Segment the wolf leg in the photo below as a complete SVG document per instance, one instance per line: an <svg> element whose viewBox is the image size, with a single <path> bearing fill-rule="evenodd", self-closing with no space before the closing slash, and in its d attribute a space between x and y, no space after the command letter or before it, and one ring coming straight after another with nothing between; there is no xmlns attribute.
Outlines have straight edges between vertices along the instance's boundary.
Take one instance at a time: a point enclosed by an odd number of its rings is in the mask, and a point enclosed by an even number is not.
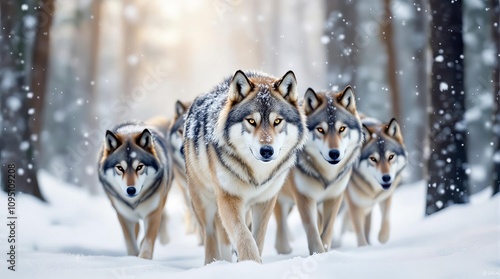
<svg viewBox="0 0 500 279"><path fill-rule="evenodd" d="M366 215L365 220L365 224L364 231L367 243L370 244L370 239L371 223L371 219L372 213L371 211Z"/></svg>
<svg viewBox="0 0 500 279"><path fill-rule="evenodd" d="M229 262L232 262L232 247L226 232L222 224L221 220L219 216L216 216L215 221L215 226L216 228L218 241L222 260Z"/></svg>
<svg viewBox="0 0 500 279"><path fill-rule="evenodd" d="M154 248L155 241L159 231L160 225L162 219L162 215L164 204L164 200L161 205L154 211L147 216L144 221L145 233L144 239L142 241L140 249L139 257L146 259L152 259Z"/></svg>
<svg viewBox="0 0 500 279"><path fill-rule="evenodd" d="M137 243L137 235L136 230L138 233L138 222L134 222L128 220L118 213L117 214L118 218L124 234L126 245L127 250L127 254L131 256L137 256L139 253L139 251Z"/></svg>
<svg viewBox="0 0 500 279"><path fill-rule="evenodd" d="M349 210L349 214L351 218L352 225L357 237L358 246L364 246L368 245L365 234L364 233L365 219L365 215L362 208L355 205L351 200L348 194L346 199L348 204Z"/></svg>
<svg viewBox="0 0 500 279"><path fill-rule="evenodd" d="M321 237L323 245L326 252L330 249L333 237L334 222L335 222L341 204L343 199L343 192L340 196L330 199L323 201L323 225Z"/></svg>
<svg viewBox="0 0 500 279"><path fill-rule="evenodd" d="M311 255L315 253L321 253L325 252L322 243L319 233L318 229L317 214L317 207L316 202L312 199L308 197L303 195L297 191L294 191L294 195L297 207L301 217L303 225L305 229L307 237L309 251Z"/></svg>
<svg viewBox="0 0 500 279"><path fill-rule="evenodd" d="M252 206L252 233L257 245L259 251L259 255L262 255L263 245L264 245L265 235L269 221L276 203L277 195L269 200L261 203L258 203Z"/></svg>
<svg viewBox="0 0 500 279"><path fill-rule="evenodd" d="M213 200L213 204L209 202L206 204L204 204L203 200L200 196L201 194L197 191L191 191L192 195L191 194L192 202L193 206L196 217L200 226L200 231L203 236L203 241L205 248L205 265L222 258L221 257L217 237L217 231L215 223L217 216L217 206Z"/></svg>
<svg viewBox="0 0 500 279"><path fill-rule="evenodd" d="M222 223L231 242L236 249L238 256L238 261L251 260L261 263L261 259L259 255L259 251L256 243L246 223L246 212L243 206L241 199L238 197L227 194L222 189L217 194L217 202Z"/></svg>
<svg viewBox="0 0 500 279"><path fill-rule="evenodd" d="M378 238L381 243L385 243L388 241L390 233L390 222L389 218L392 196L389 196L388 198L380 203L380 205L382 216L382 223Z"/></svg>
<svg viewBox="0 0 500 279"><path fill-rule="evenodd" d="M289 241L289 230L287 220L290 210L289 211L290 206L284 202L280 201L278 197L274 209L274 214L276 219L277 227L276 238L275 243L275 247L279 255L280 254L287 254L291 253L291 249Z"/></svg>
<svg viewBox="0 0 500 279"><path fill-rule="evenodd" d="M168 226L168 215L165 209L162 213L161 218L159 234L159 238L160 242L162 245L166 245L169 241Z"/></svg>

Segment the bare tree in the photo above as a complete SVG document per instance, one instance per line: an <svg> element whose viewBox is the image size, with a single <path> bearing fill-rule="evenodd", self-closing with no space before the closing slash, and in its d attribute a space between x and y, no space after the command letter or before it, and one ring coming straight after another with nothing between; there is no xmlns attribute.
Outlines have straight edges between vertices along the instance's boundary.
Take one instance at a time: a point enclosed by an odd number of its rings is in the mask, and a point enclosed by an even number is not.
<svg viewBox="0 0 500 279"><path fill-rule="evenodd" d="M394 38L393 23L393 17L391 9L391 0L384 0L384 17L385 21L381 26L381 38L384 45L386 49L387 57L387 63L386 72L391 98L393 111L393 115L399 119L403 118L402 117L401 113L400 96L400 92L398 84L397 63L397 53L395 49L394 42L395 44Z"/></svg>
<svg viewBox="0 0 500 279"><path fill-rule="evenodd" d="M1 98L2 112L0 146L1 154L0 158L2 166L13 164L17 169L16 190L30 194L44 200L39 188L37 176L37 142L41 124L41 115L45 93L49 50L49 37L54 9L53 0L46 0L35 3L31 2L22 4L17 1L0 1L1 34L0 63L0 71L2 90ZM37 17L37 23L35 29L29 26L24 17L29 15ZM2 188L6 191L6 185L2 184ZM37 9L32 8L37 4Z"/></svg>
<svg viewBox="0 0 500 279"><path fill-rule="evenodd" d="M494 153L494 158L493 162L494 166L493 173L493 195L497 194L500 190L500 19L500 0L491 0L491 9L492 21L491 25L492 31L492 36L495 48L495 52L496 62L494 66L492 79L493 83L493 91L496 108L493 117L493 130L494 142L496 142Z"/></svg>
<svg viewBox="0 0 500 279"><path fill-rule="evenodd" d="M431 153L428 163L429 182L428 180L426 215L431 214L453 204L460 203L467 203L469 199L469 181L467 173L466 132L464 115L465 111L464 73L462 26L462 0L452 1L430 0L430 5L432 16L430 44L434 58L432 66L431 111L429 116L430 134L430 149Z"/></svg>

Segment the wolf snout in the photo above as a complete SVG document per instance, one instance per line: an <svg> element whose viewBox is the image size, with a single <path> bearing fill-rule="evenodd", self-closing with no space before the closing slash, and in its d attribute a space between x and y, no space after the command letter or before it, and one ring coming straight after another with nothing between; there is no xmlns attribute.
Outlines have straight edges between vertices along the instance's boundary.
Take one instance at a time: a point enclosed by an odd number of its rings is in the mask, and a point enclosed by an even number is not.
<svg viewBox="0 0 500 279"><path fill-rule="evenodd" d="M382 176L382 180L386 183L390 182L391 180L391 176L386 174Z"/></svg>
<svg viewBox="0 0 500 279"><path fill-rule="evenodd" d="M384 174L382 177L382 179L384 183L381 183L381 185L384 190L388 190L390 187L392 183L391 182L391 176L387 174Z"/></svg>
<svg viewBox="0 0 500 279"><path fill-rule="evenodd" d="M334 164L336 164L340 162L340 151L337 149L331 149L328 154L331 160L329 160L329 163Z"/></svg>
<svg viewBox="0 0 500 279"><path fill-rule="evenodd" d="M273 156L274 152L273 146L265 145L260 148L260 154L263 158L267 160L271 158Z"/></svg>
<svg viewBox="0 0 500 279"><path fill-rule="evenodd" d="M337 149L332 149L329 151L329 155L332 160L338 160L338 159L340 156L340 151Z"/></svg>
<svg viewBox="0 0 500 279"><path fill-rule="evenodd" d="M136 188L134 187L128 187L127 190L126 189L128 195L131 196L135 195L136 193Z"/></svg>

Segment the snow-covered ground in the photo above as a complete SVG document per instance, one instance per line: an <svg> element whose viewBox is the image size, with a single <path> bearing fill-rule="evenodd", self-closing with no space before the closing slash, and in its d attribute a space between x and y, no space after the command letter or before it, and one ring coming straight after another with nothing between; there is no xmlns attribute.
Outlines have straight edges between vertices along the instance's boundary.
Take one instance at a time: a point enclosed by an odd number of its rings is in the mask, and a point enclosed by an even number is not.
<svg viewBox="0 0 500 279"><path fill-rule="evenodd" d="M354 235L350 233L344 236L342 247L321 255L308 256L306 239L298 213L294 209L289 222L294 235L292 255L277 255L274 247L275 227L274 217L271 221L267 235L262 264L250 262L234 263L218 262L203 267L203 247L197 245L196 236L184 234L184 207L178 190L174 188L168 200L170 243L163 247L157 242L153 261L126 256L124 241L115 213L105 196L91 196L81 189L60 182L42 171L39 175L43 194L50 203L42 203L27 195L18 196L17 208L18 216L17 239L18 246L16 272L7 270L7 249L5 224L0 230L0 278L222 278L399 278L500 278L500 196L491 199L487 190L473 196L472 204L452 207L424 219L425 183L406 185L396 191L393 205L391 239L384 246L377 242L380 214L376 211L371 238L372 247L356 248ZM6 224L7 196L3 192L0 196L0 220Z"/></svg>

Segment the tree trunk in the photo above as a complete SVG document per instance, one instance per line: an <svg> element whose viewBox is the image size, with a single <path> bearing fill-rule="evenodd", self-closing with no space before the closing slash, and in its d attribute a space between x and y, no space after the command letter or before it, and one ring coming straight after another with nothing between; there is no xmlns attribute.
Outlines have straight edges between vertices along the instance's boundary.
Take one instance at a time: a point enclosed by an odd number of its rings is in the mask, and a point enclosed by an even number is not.
<svg viewBox="0 0 500 279"><path fill-rule="evenodd" d="M401 111L400 96L400 92L398 84L397 61L397 53L394 46L394 35L392 21L393 23L393 17L391 9L391 0L384 0L384 20L381 25L381 36L382 42L386 48L387 60L386 74L390 93L392 102L393 116L398 119L402 119Z"/></svg>
<svg viewBox="0 0 500 279"><path fill-rule="evenodd" d="M33 59L33 64L31 72L31 84L30 89L33 93L33 97L28 99L29 107L34 109L35 114L29 117L29 127L33 136L34 156L38 163L40 156L40 134L42 130L42 124L44 103L47 89L47 79L49 67L50 43L50 31L52 24L53 14L55 10L54 0L40 1L38 16L39 25L36 32Z"/></svg>
<svg viewBox="0 0 500 279"><path fill-rule="evenodd" d="M494 143L496 141L493 159L494 168L493 173L493 195L494 195L500 192L500 0L491 0L492 20L491 29L492 27L492 38L495 45L495 52L496 62L494 65L492 81L493 81L493 91L496 108L493 117L493 131Z"/></svg>
<svg viewBox="0 0 500 279"><path fill-rule="evenodd" d="M0 97L2 106L2 113L0 145L1 154L0 158L2 170L8 165L14 165L17 171L15 181L16 191L27 193L44 200L40 191L36 174L37 166L35 144L40 126L40 113L33 105L43 106L43 102L47 64L47 58L42 56L48 55L48 37L53 11L53 4L50 0L42 1L36 15L32 14L35 10L31 7L35 3L28 3L28 10L17 1L0 1L1 34L0 49L0 73L2 88L2 93ZM28 34L31 27L25 25L24 19L26 15L37 16L35 45ZM7 186L2 179L2 189L7 191ZM27 85L31 85L34 92L29 92ZM28 74L32 69L31 82ZM36 125L32 125L33 117L36 121ZM33 64L29 63L33 56ZM34 103L29 99L35 99ZM45 39L41 35L46 35Z"/></svg>
<svg viewBox="0 0 500 279"><path fill-rule="evenodd" d="M357 17L356 5L355 1L335 0L326 0L326 8L327 12L326 17L325 40L327 53L328 69L327 79L330 86L339 86L342 90L347 84L356 87L357 65L359 50L355 42L356 31L355 28L358 22Z"/></svg>
<svg viewBox="0 0 500 279"><path fill-rule="evenodd" d="M418 165L414 166L413 169L416 173L412 174L415 180L420 180L426 178L426 168L424 167L424 163L427 159L426 148L428 145L427 110L429 95L429 75L427 70L428 64L428 43L427 39L429 30L428 29L429 26L428 7L426 0L416 0L415 3L416 12L415 21L415 29L416 35L422 39L414 42L418 43L417 44L414 50L415 63L416 71L417 101L416 105L418 109L418 116L420 120L415 123L416 129L415 133L416 139L414 142L414 148L420 155L414 159L418 160Z"/></svg>
<svg viewBox="0 0 500 279"><path fill-rule="evenodd" d="M429 215L456 203L467 203L469 199L469 181L467 173L466 133L464 116L465 111L464 72L462 27L462 0L453 1L431 0L430 5L432 16L431 33L430 42L434 59L432 67L431 110L429 117L430 131L430 149L431 153L428 163L429 181L428 181L426 215Z"/></svg>

